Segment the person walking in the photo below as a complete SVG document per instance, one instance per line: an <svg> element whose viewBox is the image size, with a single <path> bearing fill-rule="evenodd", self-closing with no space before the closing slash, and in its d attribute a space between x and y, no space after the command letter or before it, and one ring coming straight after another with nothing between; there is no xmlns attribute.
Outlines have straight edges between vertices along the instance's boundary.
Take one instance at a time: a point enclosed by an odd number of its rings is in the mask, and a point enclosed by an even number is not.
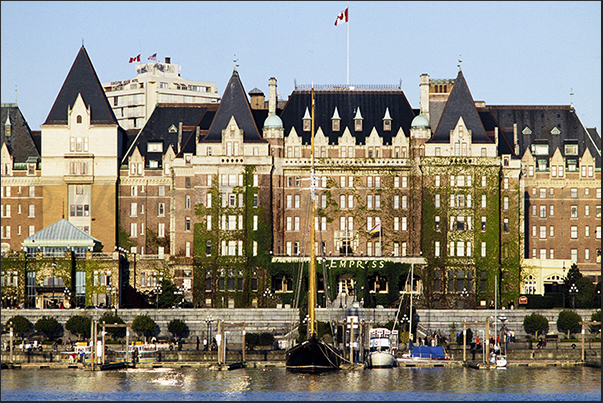
<svg viewBox="0 0 603 403"><path fill-rule="evenodd" d="M199 350L200 344L200 340L198 336L196 338L196 350Z"/></svg>
<svg viewBox="0 0 603 403"><path fill-rule="evenodd" d="M208 349L208 342L207 337L204 337L203 342L204 347L204 351L207 351Z"/></svg>

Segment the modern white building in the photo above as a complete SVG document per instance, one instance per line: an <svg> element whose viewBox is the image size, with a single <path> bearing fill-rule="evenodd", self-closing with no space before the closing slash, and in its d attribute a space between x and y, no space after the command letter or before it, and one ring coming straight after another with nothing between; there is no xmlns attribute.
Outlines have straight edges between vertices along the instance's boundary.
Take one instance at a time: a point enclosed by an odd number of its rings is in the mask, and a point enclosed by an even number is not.
<svg viewBox="0 0 603 403"><path fill-rule="evenodd" d="M170 57L166 57L164 63L158 62L136 64L137 77L131 79L101 83L121 128L127 129L141 129L157 103L217 103L220 99L217 88L217 83L211 82L186 80L180 76L180 65L171 63Z"/></svg>

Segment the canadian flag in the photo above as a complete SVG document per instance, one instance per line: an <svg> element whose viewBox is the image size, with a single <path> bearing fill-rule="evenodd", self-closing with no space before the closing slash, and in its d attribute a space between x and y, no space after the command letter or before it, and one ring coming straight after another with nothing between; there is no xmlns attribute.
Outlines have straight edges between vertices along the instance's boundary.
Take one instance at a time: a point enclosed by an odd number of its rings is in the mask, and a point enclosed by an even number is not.
<svg viewBox="0 0 603 403"><path fill-rule="evenodd" d="M131 57L129 61L129 63L140 62L140 58L141 56L140 54L135 57Z"/></svg>
<svg viewBox="0 0 603 403"><path fill-rule="evenodd" d="M344 11L339 13L336 20L334 25L336 26L339 24L348 22L348 9L347 7Z"/></svg>

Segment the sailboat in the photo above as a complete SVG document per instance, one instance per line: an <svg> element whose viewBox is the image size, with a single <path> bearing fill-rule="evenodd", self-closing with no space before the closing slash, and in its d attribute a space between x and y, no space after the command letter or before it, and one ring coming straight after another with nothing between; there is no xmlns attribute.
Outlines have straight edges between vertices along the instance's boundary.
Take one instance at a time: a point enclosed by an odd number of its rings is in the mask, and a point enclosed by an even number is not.
<svg viewBox="0 0 603 403"><path fill-rule="evenodd" d="M503 354L501 349L499 343L495 341L494 349L492 353L490 361L493 366L498 369L506 369L507 365L507 361L506 354ZM498 338L498 330L497 326L498 320L497 312L498 298L497 294L498 284L497 275L495 278L495 318L494 322L495 326L495 334L496 336L495 340Z"/></svg>
<svg viewBox="0 0 603 403"><path fill-rule="evenodd" d="M314 98L314 90L312 87L311 94L312 111L311 116L312 120L311 133L311 157L310 180L311 207L310 230L310 251L309 274L309 296L308 300L309 322L309 338L286 351L286 369L292 372L297 372L316 373L340 369L341 352L333 346L318 339L317 330L317 325L315 317L316 297L316 273L315 250L314 244L315 240L315 216L316 182L314 168L314 135L315 131L314 122L315 111Z"/></svg>

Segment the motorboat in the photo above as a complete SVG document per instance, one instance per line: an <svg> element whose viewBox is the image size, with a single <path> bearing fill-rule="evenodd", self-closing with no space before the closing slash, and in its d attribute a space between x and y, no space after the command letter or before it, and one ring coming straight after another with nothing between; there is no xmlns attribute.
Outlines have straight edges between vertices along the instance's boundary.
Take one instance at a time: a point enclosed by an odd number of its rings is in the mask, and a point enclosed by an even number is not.
<svg viewBox="0 0 603 403"><path fill-rule="evenodd" d="M392 332L386 328L374 328L369 331L369 351L365 361L365 368L391 368L397 366L397 360L391 349L391 342L390 338Z"/></svg>

